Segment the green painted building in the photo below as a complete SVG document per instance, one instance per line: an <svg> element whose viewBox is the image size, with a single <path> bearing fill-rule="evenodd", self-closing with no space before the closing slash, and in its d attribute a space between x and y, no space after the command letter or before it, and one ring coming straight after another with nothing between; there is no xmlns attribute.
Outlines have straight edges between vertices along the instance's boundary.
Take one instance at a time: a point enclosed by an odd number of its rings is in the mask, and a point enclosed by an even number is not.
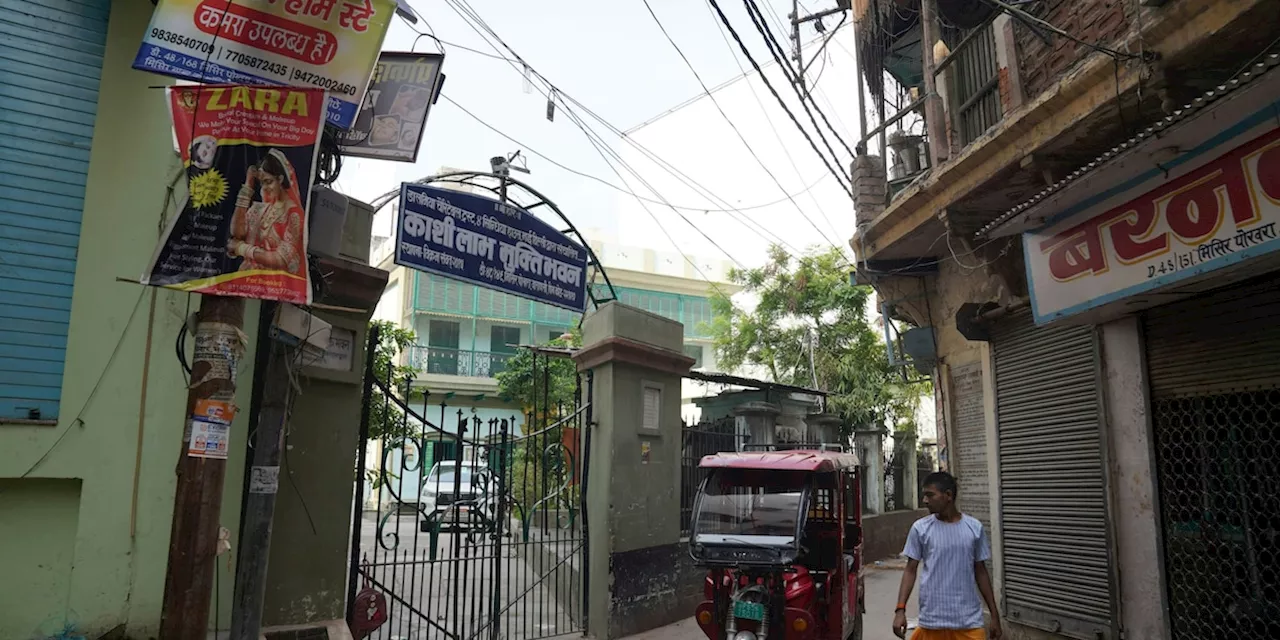
<svg viewBox="0 0 1280 640"><path fill-rule="evenodd" d="M159 633L179 457L182 453L188 382L175 350L192 355L192 338L179 342L180 329L201 304L200 296L133 284L150 259L166 219L179 207L185 173L175 150L162 77L130 68L156 5L150 0L0 0L0 568L0 640L72 636L144 640ZM355 336L350 371L298 368L301 392L293 408L290 448L281 472L300 489L280 492L276 507L263 623L274 625L341 617L344 605L363 345L367 317L317 312L318 316ZM210 629L228 629L235 577L260 304L246 302L245 349L237 374L239 412L232 426L220 519L232 549L210 561L216 574Z"/></svg>
<svg viewBox="0 0 1280 640"><path fill-rule="evenodd" d="M32 0L0 3L0 275L0 568L0 639L43 637L68 626L89 637L119 628L135 639L154 636L159 625L175 484L174 468L181 448L186 388L173 345L186 316L199 306L199 297L118 281L139 276L156 243L165 214L167 187L181 169L173 144L161 78L130 67L155 5L149 0ZM227 467L223 527L237 529L244 456L232 456ZM222 626L228 621L235 558L218 561ZM233 426L232 451L244 451L246 411ZM240 406L248 407L252 366L239 377ZM246 317L256 320L258 305L250 301Z"/></svg>

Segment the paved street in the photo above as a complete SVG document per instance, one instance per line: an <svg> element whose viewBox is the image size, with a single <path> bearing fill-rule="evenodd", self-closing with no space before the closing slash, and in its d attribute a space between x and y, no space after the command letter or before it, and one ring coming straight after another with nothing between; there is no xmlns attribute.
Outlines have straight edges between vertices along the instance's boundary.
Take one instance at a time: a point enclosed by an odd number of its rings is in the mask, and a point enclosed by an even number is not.
<svg viewBox="0 0 1280 640"><path fill-rule="evenodd" d="M866 574L867 606L868 610L864 628L864 640L897 640L891 630L894 606L901 577L901 562L894 561L870 568ZM629 637L625 640L692 640L705 639L705 636L692 620L692 618L672 625ZM908 617L917 616L916 600L914 593L908 605Z"/></svg>
<svg viewBox="0 0 1280 640"><path fill-rule="evenodd" d="M581 591L569 588L570 576L566 570L580 542L568 530L554 530L531 537L529 544L508 538L497 551L490 540L475 539L469 543L465 534L440 534L433 558L429 535L419 531L414 513L406 513L399 517L393 516L382 529L380 546L377 519L367 513L362 526L361 550L364 561L388 595L391 618L373 637L388 640L426 640L449 637L443 630L468 638L484 632L492 616L494 572L499 572L502 589L500 612L504 639L541 638L578 628L571 620L579 615ZM536 553L539 547L549 552Z"/></svg>
<svg viewBox="0 0 1280 640"><path fill-rule="evenodd" d="M390 601L392 617L376 637L391 640L423 640L444 637L439 627L454 629L454 620L464 621L464 637L481 630L491 613L480 609L492 605L490 594L495 569L502 571L503 603L518 603L503 611L503 628L510 638L534 637L581 638L570 618L571 612L576 617L579 593L571 593L565 585L569 576L556 573L577 561L570 551L578 542L567 532L531 532L529 545L504 543L502 552L495 554L492 545L466 544L465 534L441 534L434 562L431 558L429 536L418 531L412 514L405 514L397 525L394 515L382 531L384 544L395 549L392 553L377 544L378 522L368 515L362 527L361 548L367 562L374 564L375 574L381 584L388 586L403 601ZM863 640L894 640L891 625L902 562L892 561L869 567L866 577L867 609ZM691 619L630 637L626 640L696 640L706 637ZM908 616L917 615L914 595L909 604ZM534 546L541 546L549 553L530 553ZM561 636L554 636L560 630L571 631Z"/></svg>

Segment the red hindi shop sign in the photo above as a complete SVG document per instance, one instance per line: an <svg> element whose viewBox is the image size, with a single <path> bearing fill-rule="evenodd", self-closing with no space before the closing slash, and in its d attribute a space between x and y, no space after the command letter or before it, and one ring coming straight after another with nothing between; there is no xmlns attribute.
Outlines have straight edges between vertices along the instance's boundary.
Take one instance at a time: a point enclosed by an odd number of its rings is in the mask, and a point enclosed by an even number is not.
<svg viewBox="0 0 1280 640"><path fill-rule="evenodd" d="M188 178L188 196L180 212L172 218L141 282L147 284L206 294L273 300L301 304L310 303L312 291L307 260L307 219L313 174L325 120L327 92L319 89L295 89L265 86L212 85L169 88L168 93L175 130Z"/></svg>
<svg viewBox="0 0 1280 640"><path fill-rule="evenodd" d="M1081 221L1077 216L1022 236L1033 306L1038 323L1068 316L1280 249L1280 129L1273 129L1200 167L1120 205Z"/></svg>

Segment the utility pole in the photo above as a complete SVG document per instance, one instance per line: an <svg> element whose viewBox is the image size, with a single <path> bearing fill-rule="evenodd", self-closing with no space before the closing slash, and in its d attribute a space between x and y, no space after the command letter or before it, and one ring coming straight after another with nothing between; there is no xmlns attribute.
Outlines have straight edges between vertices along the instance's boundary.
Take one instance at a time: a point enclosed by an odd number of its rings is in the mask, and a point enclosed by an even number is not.
<svg viewBox="0 0 1280 640"><path fill-rule="evenodd" d="M805 16L800 16L800 9L799 0L793 0L793 9L788 18L792 26L793 51L792 56L796 66L795 82L803 94L808 95L805 86L805 76L808 67L804 62L800 29L801 25L807 22L815 22L815 28L820 33L825 33L825 28L821 19L831 15L851 10L851 0L837 0L834 8L824 10ZM818 55L822 53L821 49L827 44L824 40Z"/></svg>
<svg viewBox="0 0 1280 640"><path fill-rule="evenodd" d="M160 637L170 640L196 640L206 637L212 592L226 462L224 449L221 455L193 455L193 432L200 428L208 438L213 432L204 431L210 422L196 420L197 412L217 403L232 407L236 390L236 372L246 349L243 331L245 301L241 298L204 295L202 299L194 334L195 348L185 413L182 448L176 470L177 481L162 610Z"/></svg>
<svg viewBox="0 0 1280 640"><path fill-rule="evenodd" d="M293 393L290 362L299 352L274 339L266 348L270 354L262 377L262 390L249 483L245 497L243 532L239 546L232 614L231 640L257 640L260 636L271 538L286 423ZM264 321L271 321L279 304L271 304L268 312L263 315ZM261 333L271 341L269 330Z"/></svg>
<svg viewBox="0 0 1280 640"><path fill-rule="evenodd" d="M799 0L793 0L793 9L788 18L792 25L793 57L796 67L796 83L802 94L807 93L805 89L805 67L803 59L800 26L801 26Z"/></svg>

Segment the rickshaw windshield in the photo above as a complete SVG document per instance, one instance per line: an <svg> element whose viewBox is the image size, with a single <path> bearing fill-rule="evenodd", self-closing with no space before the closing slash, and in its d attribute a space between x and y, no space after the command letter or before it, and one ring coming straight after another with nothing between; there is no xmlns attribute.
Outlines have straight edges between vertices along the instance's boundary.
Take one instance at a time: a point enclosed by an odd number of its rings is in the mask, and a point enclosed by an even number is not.
<svg viewBox="0 0 1280 640"><path fill-rule="evenodd" d="M807 475L799 472L732 469L719 469L709 477L699 498L693 530L695 542L706 544L737 544L779 546L790 546L795 544L801 522L801 510L807 494Z"/></svg>

